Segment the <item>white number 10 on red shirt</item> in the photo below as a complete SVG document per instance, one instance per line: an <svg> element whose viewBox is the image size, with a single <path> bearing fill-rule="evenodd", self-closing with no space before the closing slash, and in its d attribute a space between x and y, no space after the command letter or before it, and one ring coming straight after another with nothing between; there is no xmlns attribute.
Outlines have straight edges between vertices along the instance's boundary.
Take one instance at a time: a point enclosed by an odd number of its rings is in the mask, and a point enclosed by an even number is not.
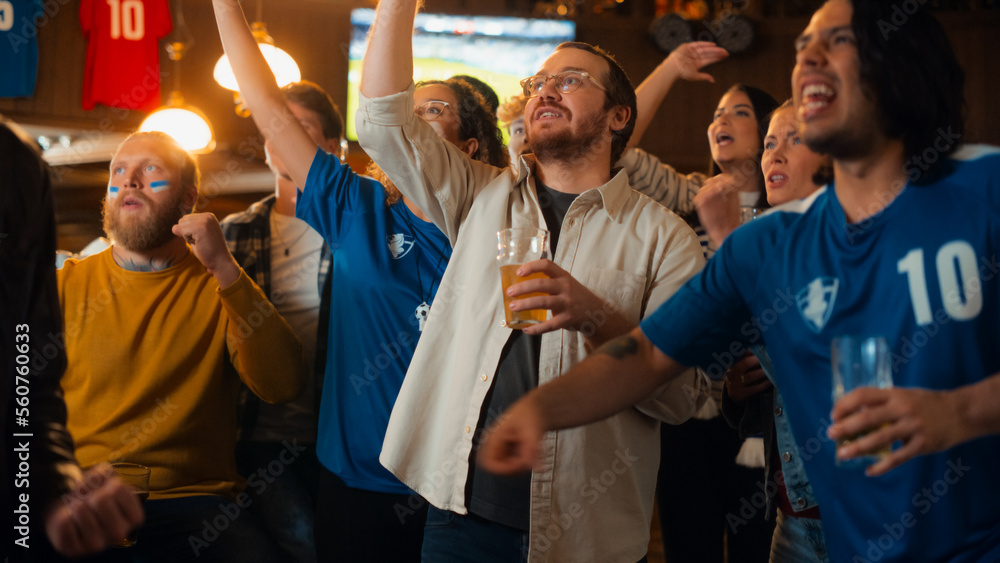
<svg viewBox="0 0 1000 563"><path fill-rule="evenodd" d="M138 41L144 38L144 6L141 0L106 0L111 12L111 39L118 39L122 37L127 40Z"/></svg>

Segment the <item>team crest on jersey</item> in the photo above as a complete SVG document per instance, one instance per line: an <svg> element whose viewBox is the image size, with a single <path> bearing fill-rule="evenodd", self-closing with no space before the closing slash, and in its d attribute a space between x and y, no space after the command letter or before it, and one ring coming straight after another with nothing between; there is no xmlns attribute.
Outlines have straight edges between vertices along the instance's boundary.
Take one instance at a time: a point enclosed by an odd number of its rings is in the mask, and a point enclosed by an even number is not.
<svg viewBox="0 0 1000 563"><path fill-rule="evenodd" d="M821 333L831 315L839 286L839 279L827 277L818 277L811 282L796 294L796 300L799 311L803 319L811 330L816 333Z"/></svg>
<svg viewBox="0 0 1000 563"><path fill-rule="evenodd" d="M400 233L395 233L386 237L386 244L393 258L397 260L405 256L413 248L414 242L413 237Z"/></svg>

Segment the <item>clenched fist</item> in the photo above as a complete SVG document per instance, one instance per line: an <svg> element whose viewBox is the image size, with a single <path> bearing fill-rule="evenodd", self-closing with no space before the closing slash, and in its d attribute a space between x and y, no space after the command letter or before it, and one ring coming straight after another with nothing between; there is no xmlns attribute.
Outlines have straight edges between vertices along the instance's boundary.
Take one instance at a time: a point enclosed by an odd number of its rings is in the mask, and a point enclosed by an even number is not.
<svg viewBox="0 0 1000 563"><path fill-rule="evenodd" d="M77 483L73 490L63 496L62 500L55 502L45 513L45 530L54 548L62 554L72 557L95 553L115 544L144 522L144 513L141 503L129 487L114 475L111 466L105 463L90 470Z"/></svg>
<svg viewBox="0 0 1000 563"><path fill-rule="evenodd" d="M240 268L229 251L218 221L212 213L193 213L184 216L172 227L172 232L186 241L197 258L216 279L219 284L220 288L226 288L237 280L240 275Z"/></svg>

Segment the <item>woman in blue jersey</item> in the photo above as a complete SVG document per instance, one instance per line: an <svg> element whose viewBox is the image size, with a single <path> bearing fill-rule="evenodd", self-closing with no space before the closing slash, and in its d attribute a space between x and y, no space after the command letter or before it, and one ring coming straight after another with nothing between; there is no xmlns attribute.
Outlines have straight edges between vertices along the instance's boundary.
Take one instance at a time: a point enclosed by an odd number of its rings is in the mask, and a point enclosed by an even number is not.
<svg viewBox="0 0 1000 563"><path fill-rule="evenodd" d="M771 546L770 563L827 562L828 558L821 526L819 510L787 418L784 414L783 400L761 368L762 361L751 355L736 364L726 372L725 389L722 402L723 416L743 434L763 434L767 482L774 485L765 489L768 494L767 519L777 521ZM830 158L810 151L799 136L799 121L790 99L771 114L761 162L769 204L776 206L809 197L833 178ZM769 367L769 360L763 347L753 349Z"/></svg>
<svg viewBox="0 0 1000 563"><path fill-rule="evenodd" d="M451 252L447 238L408 200L402 197L386 178L386 184L354 173L336 157L325 152L310 135L310 109L286 101L251 35L237 0L213 1L222 40L245 101L264 136L272 163L303 189L296 204L296 215L322 234L332 252L328 346L319 418L317 454L322 465L315 525L317 552L321 561L419 561L426 503L382 467L378 460L388 419ZM415 93L415 112L455 147L456 158L469 156L499 167L507 167L508 159L499 129L479 94L463 81L453 79L421 85Z"/></svg>

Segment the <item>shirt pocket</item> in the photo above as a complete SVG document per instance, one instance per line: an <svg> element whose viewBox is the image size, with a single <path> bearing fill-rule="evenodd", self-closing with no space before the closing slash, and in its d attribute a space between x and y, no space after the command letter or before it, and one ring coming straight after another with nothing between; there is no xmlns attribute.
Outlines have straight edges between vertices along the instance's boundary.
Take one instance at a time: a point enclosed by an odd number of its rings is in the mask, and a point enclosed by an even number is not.
<svg viewBox="0 0 1000 563"><path fill-rule="evenodd" d="M639 324L641 311L646 285L646 276L629 273L614 269L595 267L590 270L586 286L592 292L612 305L629 321L634 324Z"/></svg>

